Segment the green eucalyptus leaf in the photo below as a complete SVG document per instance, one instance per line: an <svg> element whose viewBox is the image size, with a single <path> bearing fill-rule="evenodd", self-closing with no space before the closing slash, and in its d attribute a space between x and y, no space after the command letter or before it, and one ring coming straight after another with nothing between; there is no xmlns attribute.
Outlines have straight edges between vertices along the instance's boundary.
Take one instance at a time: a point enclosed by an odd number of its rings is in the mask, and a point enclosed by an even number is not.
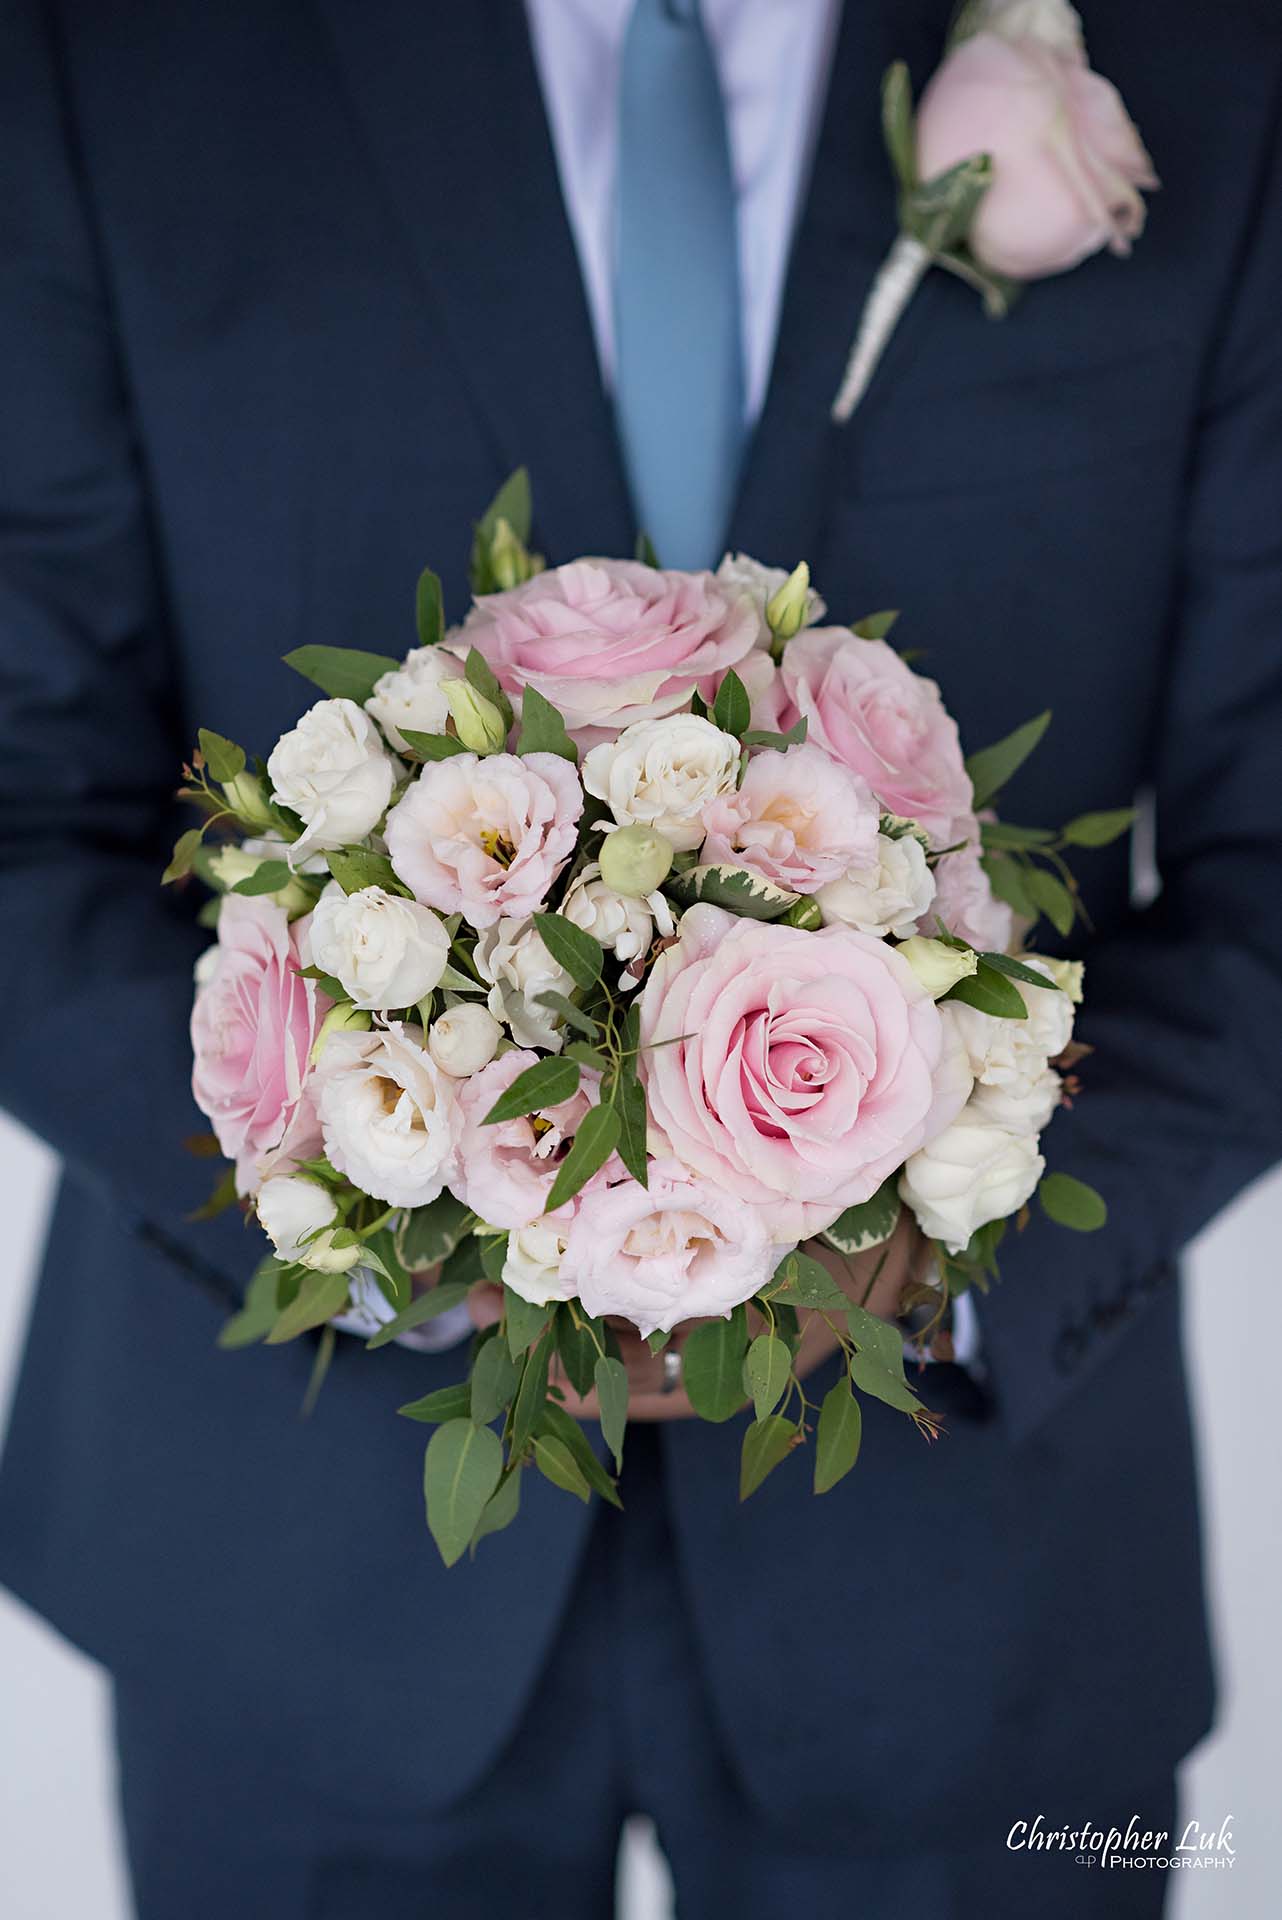
<svg viewBox="0 0 1282 1920"><path fill-rule="evenodd" d="M347 1273L325 1273L305 1271L297 1295L283 1310L266 1336L266 1344L271 1345L284 1343L327 1322L347 1306L349 1295L349 1282Z"/></svg>
<svg viewBox="0 0 1282 1920"><path fill-rule="evenodd" d="M626 1368L618 1358L608 1355L597 1359L594 1368L594 1382L598 1400L600 1421L603 1437L615 1460L616 1468L621 1471L629 1394L629 1384Z"/></svg>
<svg viewBox="0 0 1282 1920"><path fill-rule="evenodd" d="M485 1115L482 1124L491 1125L538 1112L570 1098L579 1088L581 1070L577 1062L561 1056L546 1056L521 1072Z"/></svg>
<svg viewBox="0 0 1282 1920"><path fill-rule="evenodd" d="M909 1389L905 1380L902 1337L898 1329L859 1305L847 1302L846 1319L857 1350L850 1362L851 1377L855 1385L899 1411L914 1413L922 1410L922 1403Z"/></svg>
<svg viewBox="0 0 1282 1920"><path fill-rule="evenodd" d="M772 1414L760 1421L751 1423L744 1432L741 1453L739 1497L742 1502L750 1497L795 1446L800 1438L797 1424L778 1415Z"/></svg>
<svg viewBox="0 0 1282 1920"><path fill-rule="evenodd" d="M762 1332L750 1343L744 1363L743 1380L745 1391L752 1398L756 1420L761 1421L775 1409L787 1386L792 1366L792 1356L784 1342L771 1334Z"/></svg>
<svg viewBox="0 0 1282 1920"><path fill-rule="evenodd" d="M424 1485L428 1525L446 1566L456 1563L469 1544L483 1513L498 1484L504 1466L501 1441L491 1428L477 1425L470 1419L453 1419L440 1426L430 1440L425 1454Z"/></svg>
<svg viewBox="0 0 1282 1920"><path fill-rule="evenodd" d="M1062 839L1071 845L1087 848L1096 848L1108 845L1123 835L1134 823L1136 816L1135 807L1092 812L1076 817L1063 828Z"/></svg>
<svg viewBox="0 0 1282 1920"><path fill-rule="evenodd" d="M473 1555L481 1539L490 1534L503 1530L517 1518L519 1512L521 1476L518 1470L504 1472L497 1488L483 1509L472 1536L470 1548Z"/></svg>
<svg viewBox="0 0 1282 1920"><path fill-rule="evenodd" d="M1027 889L1026 878L1029 869L1007 855L989 854L982 857L981 864L995 896L1009 906L1024 919L1034 922L1038 917L1038 909Z"/></svg>
<svg viewBox="0 0 1282 1920"><path fill-rule="evenodd" d="M396 1229L397 1253L404 1267L411 1272L435 1266L453 1252L469 1229L474 1217L466 1206L446 1190L434 1202L405 1212L400 1216Z"/></svg>
<svg viewBox="0 0 1282 1920"><path fill-rule="evenodd" d="M233 885L228 891L239 895L251 897L272 894L288 886L294 877L286 861L265 859L254 870Z"/></svg>
<svg viewBox="0 0 1282 1920"><path fill-rule="evenodd" d="M973 803L976 810L984 807L1009 780L1040 742L1051 720L1051 710L1047 710L1015 729L1001 740L969 757L965 765L973 786Z"/></svg>
<svg viewBox="0 0 1282 1920"><path fill-rule="evenodd" d="M771 1296L795 1307L824 1311L833 1310L845 1313L849 1298L821 1262L809 1255L796 1251L785 1257L776 1269L771 1285L780 1290Z"/></svg>
<svg viewBox="0 0 1282 1920"><path fill-rule="evenodd" d="M510 1442L511 1458L517 1462L522 1459L534 1434L541 1424L546 1403L549 1371L554 1342L554 1328L548 1326L526 1353L512 1409Z"/></svg>
<svg viewBox="0 0 1282 1920"><path fill-rule="evenodd" d="M409 893L397 875L388 856L368 849L328 850L325 857L330 872L345 894L350 895L370 887L376 887L400 897Z"/></svg>
<svg viewBox="0 0 1282 1920"><path fill-rule="evenodd" d="M591 1499L591 1489L565 1442L555 1434L535 1434L533 1441L534 1461L539 1471L554 1485L571 1493L585 1504Z"/></svg>
<svg viewBox="0 0 1282 1920"><path fill-rule="evenodd" d="M825 1395L817 1425L814 1473L814 1493L823 1494L851 1471L856 1462L860 1446L862 1427L861 1409L851 1390L849 1382L843 1377Z"/></svg>
<svg viewBox="0 0 1282 1920"><path fill-rule="evenodd" d="M621 1509L622 1505L614 1480L596 1455L582 1427L566 1409L550 1399L546 1403L541 1431L555 1435L566 1447L587 1484L611 1505Z"/></svg>
<svg viewBox="0 0 1282 1920"><path fill-rule="evenodd" d="M602 1084L601 1096L602 1104L610 1106L618 1116L620 1127L617 1148L620 1159L636 1181L644 1187L648 1186L647 1138L648 1114L644 1088L635 1071L634 1062L628 1060Z"/></svg>
<svg viewBox="0 0 1282 1920"><path fill-rule="evenodd" d="M192 828L183 832L175 843L171 858L162 875L162 885L167 885L190 874L202 845L203 836L201 828Z"/></svg>
<svg viewBox="0 0 1282 1920"><path fill-rule="evenodd" d="M570 1384L581 1398L592 1392L594 1381L594 1369L599 1350L598 1341L602 1336L594 1337L593 1326L583 1322L582 1317L577 1323L572 1313L568 1311L558 1316L556 1332L558 1354Z"/></svg>
<svg viewBox="0 0 1282 1920"><path fill-rule="evenodd" d="M439 576L429 568L425 568L419 577L416 593L416 628L420 647L438 646L444 638L445 628L442 588Z"/></svg>
<svg viewBox="0 0 1282 1920"><path fill-rule="evenodd" d="M604 950L596 939L572 922L554 913L538 912L533 916L538 933L551 957L568 972L579 988L590 989L601 978L604 966Z"/></svg>
<svg viewBox="0 0 1282 1920"><path fill-rule="evenodd" d="M402 1334L420 1326L466 1300L469 1287L465 1282L442 1280L426 1292L416 1295L408 1306L380 1328L367 1342L367 1350L374 1350L393 1342Z"/></svg>
<svg viewBox="0 0 1282 1920"><path fill-rule="evenodd" d="M317 686L329 697L350 699L361 706L372 694L375 683L383 674L397 669L401 663L392 657L359 650L320 645L305 645L284 656L284 663Z"/></svg>
<svg viewBox="0 0 1282 1920"><path fill-rule="evenodd" d="M1028 869L1024 877L1027 890L1037 906L1047 917L1062 936L1067 936L1071 931L1076 915L1075 903L1067 887L1053 874L1042 867Z"/></svg>
<svg viewBox="0 0 1282 1920"><path fill-rule="evenodd" d="M590 1108L580 1121L570 1148L560 1165L545 1205L545 1211L551 1213L570 1200L605 1163L618 1145L621 1132L620 1116L614 1108L598 1105Z"/></svg>
<svg viewBox="0 0 1282 1920"><path fill-rule="evenodd" d="M1057 1224L1081 1232L1095 1231L1103 1227L1107 1220L1107 1206L1103 1198L1094 1188L1070 1175L1060 1172L1044 1174L1037 1190L1038 1201L1046 1215Z"/></svg>
<svg viewBox="0 0 1282 1920"><path fill-rule="evenodd" d="M855 637L868 640L886 639L900 617L899 609L879 611L864 617L852 624L851 630Z"/></svg>
<svg viewBox="0 0 1282 1920"><path fill-rule="evenodd" d="M480 1345L473 1364L471 1380L470 1418L479 1424L487 1425L508 1407L514 1397L518 1382L517 1369L503 1338L494 1333Z"/></svg>
<svg viewBox="0 0 1282 1920"><path fill-rule="evenodd" d="M400 1407L397 1412L402 1416L419 1422L438 1424L461 1418L470 1418L471 1398L470 1382L463 1382L438 1389Z"/></svg>
<svg viewBox="0 0 1282 1920"><path fill-rule="evenodd" d="M549 990L535 995L535 1003L558 1014L565 1023L590 1041L599 1038L601 1031L600 1023L584 1013L575 1003L562 993Z"/></svg>
<svg viewBox="0 0 1282 1920"><path fill-rule="evenodd" d="M536 1305L504 1286L504 1321L509 1351L514 1359L526 1352L546 1327L551 1310L548 1304Z"/></svg>
<svg viewBox="0 0 1282 1920"><path fill-rule="evenodd" d="M270 1254L259 1263L247 1287L242 1308L223 1323L217 1337L218 1346L226 1350L238 1349L264 1340L275 1323L279 1312L278 1295L278 1280L283 1263Z"/></svg>
<svg viewBox="0 0 1282 1920"><path fill-rule="evenodd" d="M462 742L452 735L427 733L412 729L399 728L400 734L407 744L408 749L418 758L426 762L435 762L467 752Z"/></svg>
<svg viewBox="0 0 1282 1920"><path fill-rule="evenodd" d="M727 1319L715 1319L695 1327L686 1339L682 1352L682 1379L688 1397L695 1410L702 1418L718 1423L731 1418L744 1403L743 1366L747 1343L747 1323L745 1309L739 1305Z"/></svg>
<svg viewBox="0 0 1282 1920"><path fill-rule="evenodd" d="M222 784L234 780L246 765L246 756L243 749L223 736L202 727L198 732L198 743L208 771L212 778Z"/></svg>

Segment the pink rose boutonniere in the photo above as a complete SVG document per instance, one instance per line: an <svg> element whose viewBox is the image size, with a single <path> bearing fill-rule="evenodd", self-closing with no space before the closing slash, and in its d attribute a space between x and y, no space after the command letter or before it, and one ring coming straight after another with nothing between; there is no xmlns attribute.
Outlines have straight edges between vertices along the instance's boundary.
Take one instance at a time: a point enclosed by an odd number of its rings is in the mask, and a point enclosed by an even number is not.
<svg viewBox="0 0 1282 1920"><path fill-rule="evenodd" d="M991 317L1003 317L1026 281L1067 271L1104 247L1124 256L1143 228L1146 210L1140 193L1159 184L1142 141L1115 87L1089 67L1079 17L1066 0L972 0L959 17L943 61L926 88L914 117L908 72L901 62L888 69L883 86L883 123L887 147L899 185L900 232L870 291L832 413L838 423L848 420L865 391L896 325L928 267L937 263L977 288Z"/></svg>

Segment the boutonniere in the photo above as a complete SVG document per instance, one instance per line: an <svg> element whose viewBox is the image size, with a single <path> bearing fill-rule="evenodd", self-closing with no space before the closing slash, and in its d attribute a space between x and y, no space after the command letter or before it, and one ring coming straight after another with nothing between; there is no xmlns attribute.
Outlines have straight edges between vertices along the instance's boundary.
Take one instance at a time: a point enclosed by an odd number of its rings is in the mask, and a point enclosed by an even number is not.
<svg viewBox="0 0 1282 1920"><path fill-rule="evenodd" d="M921 278L932 264L943 267L976 289L992 318L1005 315L1025 282L1069 270L1105 246L1124 256L1145 224L1141 191L1159 185L1148 155L1115 87L1089 67L1078 15L1066 0L971 0L960 15L944 55L914 114L907 68L896 62L884 76L882 101L884 137L899 187L899 234L870 291L832 413L837 422L849 420Z"/></svg>

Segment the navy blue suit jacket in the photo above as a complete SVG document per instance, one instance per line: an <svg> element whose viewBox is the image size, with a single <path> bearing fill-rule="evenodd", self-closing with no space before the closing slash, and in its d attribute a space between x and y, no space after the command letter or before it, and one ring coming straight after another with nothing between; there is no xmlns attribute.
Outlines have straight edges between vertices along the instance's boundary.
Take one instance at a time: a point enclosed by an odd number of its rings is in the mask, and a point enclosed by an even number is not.
<svg viewBox="0 0 1282 1920"><path fill-rule="evenodd" d="M279 656L306 641L397 651L410 643L416 570L438 567L454 618L464 608L468 522L516 463L533 468L540 550L630 552L634 528L518 0L48 0L6 0L0 80L0 991L3 1100L67 1160L0 1485L0 1570L13 1587L101 1659L181 1692L209 1674L321 1794L386 1810L448 1799L477 1779L520 1713L560 1613L589 1522L578 1504L536 1482L519 1525L446 1573L422 1525L420 1432L392 1409L458 1374L458 1358L343 1349L311 1422L296 1418L311 1355L302 1346L227 1356L213 1346L222 1308L257 1257L253 1231L186 1220L209 1174L179 1144L193 1129L187 1035L197 900L160 894L177 766L200 722L265 751L307 696ZM1049 1156L1106 1192L1110 1226L1089 1240L1034 1222L981 1310L997 1415L965 1417L932 1450L874 1407L859 1471L820 1502L786 1470L741 1510L735 1500L736 1426L664 1431L679 1553L728 1749L748 1789L787 1809L838 1798L855 1833L886 1838L1019 1796L1156 1777L1208 1724L1210 1689L1173 1261L1183 1243L1282 1150L1282 330L1282 216L1275 139L1281 46L1269 9L1172 0L1154 37L1144 7L1101 4L1087 23L1095 63L1123 88L1165 182L1131 261L1103 257L1032 289L1002 325L945 274L927 278L851 426L827 418L861 304L896 224L878 126L878 76L903 55L919 87L938 57L951 0L851 0L791 267L773 378L727 539L786 565L805 555L832 606L849 614L895 604L975 747L1050 704L1051 736L1007 796L1011 817L1039 824L1153 793L1161 893L1133 909L1124 846L1080 858L1090 911L1087 1094L1051 1131Z"/></svg>

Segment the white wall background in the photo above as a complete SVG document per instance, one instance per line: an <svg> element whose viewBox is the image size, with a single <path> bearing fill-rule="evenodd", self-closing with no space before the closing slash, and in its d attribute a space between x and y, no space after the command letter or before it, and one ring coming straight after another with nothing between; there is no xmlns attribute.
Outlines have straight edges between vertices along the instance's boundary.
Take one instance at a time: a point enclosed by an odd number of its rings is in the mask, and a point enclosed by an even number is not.
<svg viewBox="0 0 1282 1920"><path fill-rule="evenodd" d="M1282 1348L1282 1292L1276 1248L1282 1244L1282 1175L1251 1193L1203 1238L1195 1253L1187 1333L1202 1440L1205 1500L1210 1536L1212 1602L1219 1633L1224 1698L1220 1727L1184 1770L1185 1813L1209 1829L1231 1813L1237 1852L1231 1872L1182 1872L1176 1886L1175 1920L1253 1920L1282 1911L1282 1850L1276 1846L1275 1752L1282 1711L1282 1674L1276 1648L1282 1478L1272 1471L1274 1381ZM0 1905L6 1920L129 1919L129 1905L115 1822L105 1683L98 1670L0 1590ZM0 1432L2 1428L54 1169L51 1155L0 1115L0 1211L8 1254L0 1286ZM625 1847L621 1920L663 1920L670 1910L663 1869L642 1822Z"/></svg>

